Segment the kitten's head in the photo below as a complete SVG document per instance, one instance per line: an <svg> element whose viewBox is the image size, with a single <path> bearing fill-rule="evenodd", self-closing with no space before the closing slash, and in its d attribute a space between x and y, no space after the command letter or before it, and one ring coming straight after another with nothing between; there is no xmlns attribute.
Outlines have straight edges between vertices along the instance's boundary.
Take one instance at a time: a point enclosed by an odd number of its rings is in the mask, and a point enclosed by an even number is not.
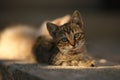
<svg viewBox="0 0 120 80"><path fill-rule="evenodd" d="M58 48L60 51L60 52L65 53L71 52L75 52L79 51L80 47L82 47L84 44L84 37L83 24L82 19L80 15L79 11L75 11L72 16L70 22L67 23L61 26L58 26L52 23L47 23L47 28L51 36L52 36L56 43Z"/></svg>

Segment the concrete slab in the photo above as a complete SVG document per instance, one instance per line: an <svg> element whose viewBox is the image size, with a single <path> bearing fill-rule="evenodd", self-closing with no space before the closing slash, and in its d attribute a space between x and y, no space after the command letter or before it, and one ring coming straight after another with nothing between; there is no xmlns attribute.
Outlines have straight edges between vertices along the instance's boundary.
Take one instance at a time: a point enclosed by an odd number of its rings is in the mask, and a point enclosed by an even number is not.
<svg viewBox="0 0 120 80"><path fill-rule="evenodd" d="M74 67L66 66L68 67L56 66L51 66L36 64L25 64L27 63L21 64L19 62L19 64L15 62L1 62L0 65L0 72L1 80L120 80L120 65L110 66L102 66L90 68L90 67L88 68L78 67L72 66Z"/></svg>

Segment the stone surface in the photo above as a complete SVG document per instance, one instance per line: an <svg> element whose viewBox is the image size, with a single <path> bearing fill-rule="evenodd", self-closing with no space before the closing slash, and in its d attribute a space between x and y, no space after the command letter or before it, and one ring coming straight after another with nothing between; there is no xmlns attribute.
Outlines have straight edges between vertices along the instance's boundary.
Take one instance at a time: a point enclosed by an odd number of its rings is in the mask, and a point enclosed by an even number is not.
<svg viewBox="0 0 120 80"><path fill-rule="evenodd" d="M120 80L120 65L112 66L102 66L91 68L76 67L72 67L68 66L68 67L55 66L51 66L36 64L28 64L24 63L22 64L18 62L17 63L15 62L11 62L7 61L7 62L2 61L1 63L0 61L0 80Z"/></svg>

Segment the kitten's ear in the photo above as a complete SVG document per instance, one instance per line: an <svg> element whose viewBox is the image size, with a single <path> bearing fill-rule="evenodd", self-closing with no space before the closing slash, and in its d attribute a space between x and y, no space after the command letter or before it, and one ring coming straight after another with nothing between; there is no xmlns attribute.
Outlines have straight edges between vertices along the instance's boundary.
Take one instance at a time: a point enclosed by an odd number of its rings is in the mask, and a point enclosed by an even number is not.
<svg viewBox="0 0 120 80"><path fill-rule="evenodd" d="M79 11L77 10L75 10L71 18L71 23L74 23L80 26L81 27L83 27L83 22Z"/></svg>
<svg viewBox="0 0 120 80"><path fill-rule="evenodd" d="M47 24L47 28L49 32L52 37L55 37L56 32L58 31L58 26L52 23L48 22Z"/></svg>

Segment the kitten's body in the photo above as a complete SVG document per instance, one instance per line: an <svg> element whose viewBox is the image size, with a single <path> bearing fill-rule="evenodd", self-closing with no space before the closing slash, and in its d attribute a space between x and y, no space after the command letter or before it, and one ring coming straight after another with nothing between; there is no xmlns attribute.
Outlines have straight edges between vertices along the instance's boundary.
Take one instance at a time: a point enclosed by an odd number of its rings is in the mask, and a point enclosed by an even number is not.
<svg viewBox="0 0 120 80"><path fill-rule="evenodd" d="M1 32L0 39L0 60L20 60L27 61L31 63L35 63L36 61L32 53L32 50L31 50L35 40L35 32L34 28L28 27L30 26L20 25L13 25L15 26L10 26Z"/></svg>
<svg viewBox="0 0 120 80"><path fill-rule="evenodd" d="M46 38L50 38L51 36L49 34L45 24L46 24L46 20L43 24L43 25L40 26L40 30L36 30L36 29L30 26L24 25L16 25L8 26L3 30L2 31L1 33L0 31L0 60L19 60L26 61L30 63L35 63L38 61L36 61L34 53L32 52L32 48L34 43L36 39L36 36L38 36L42 35L48 37ZM68 22L68 20L70 16L68 15L61 18L58 18L54 20L50 21L58 25L65 23L67 20ZM44 38L40 39L41 41L41 43L44 43ZM46 44L47 42L49 43L49 39L47 39ZM46 49L48 48L47 46ZM44 51L43 49L42 51ZM46 57L47 59L47 56Z"/></svg>
<svg viewBox="0 0 120 80"><path fill-rule="evenodd" d="M37 54L42 55L46 55L50 57L45 58L47 57L43 58L42 56L37 58L39 61L44 63L44 62L55 65L70 66L82 66L86 67L90 66L94 66L94 60L90 57L87 55L86 56L87 52L85 46L84 32L83 28L83 24L82 20L78 11L75 11L73 14L71 19L70 22L68 22L62 25L58 25L51 23L47 23L47 28L51 37L53 37L49 39L45 38L44 39L42 44L41 42L41 38L37 40L34 47L33 48L34 53ZM47 41L50 43L46 44L46 42ZM42 51L44 48L45 52ZM42 35L41 37L43 37ZM49 48L46 48L47 47Z"/></svg>

